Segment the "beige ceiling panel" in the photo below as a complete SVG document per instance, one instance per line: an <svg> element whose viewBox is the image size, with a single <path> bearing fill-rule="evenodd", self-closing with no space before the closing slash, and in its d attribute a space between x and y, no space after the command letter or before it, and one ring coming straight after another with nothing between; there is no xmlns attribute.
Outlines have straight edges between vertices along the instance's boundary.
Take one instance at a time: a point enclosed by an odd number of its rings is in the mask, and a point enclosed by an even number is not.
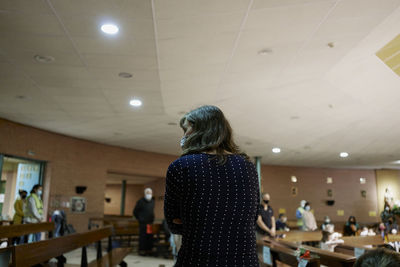
<svg viewBox="0 0 400 267"><path fill-rule="evenodd" d="M53 0L52 1L58 13L59 13L66 18L76 16L97 16L102 17L110 19L114 18L123 17L139 19L152 19L151 1L133 0L126 1L124 0L95 0L75 1Z"/></svg>
<svg viewBox="0 0 400 267"><path fill-rule="evenodd" d="M171 69L161 69L160 71L160 75L161 79L163 82L168 81L178 81L182 79L188 79L200 77L207 77L210 75L216 76L220 76L223 72L225 68L226 65L222 63L218 64L210 65L209 64L205 70L203 66L197 66L197 68L177 69L169 68Z"/></svg>
<svg viewBox="0 0 400 267"><path fill-rule="evenodd" d="M99 88L104 89L112 90L116 92L127 89L129 90L133 90L143 92L160 92L160 88L158 80L152 81L119 81L103 80L99 80Z"/></svg>
<svg viewBox="0 0 400 267"><path fill-rule="evenodd" d="M39 63L34 60L34 56L38 54L37 51L33 51L25 50L27 51L17 49L13 49L8 51L7 52L8 57L14 62L22 66L26 66L30 67L31 66L36 65L47 64L45 63ZM84 66L79 56L73 53L54 52L50 55L46 54L43 56L52 56L55 60L51 63L47 63L49 64L57 66L74 66L72 67Z"/></svg>
<svg viewBox="0 0 400 267"><path fill-rule="evenodd" d="M4 1L0 1L0 10L9 11L9 12L28 13L36 13L43 14L47 13L47 14L51 13L51 11L45 1L41 0L2 0Z"/></svg>
<svg viewBox="0 0 400 267"><path fill-rule="evenodd" d="M31 51L41 55L51 55L54 53L70 53L74 52L73 47L70 41L64 36L35 35L31 34L19 33L4 33L0 42L0 47L5 51Z"/></svg>
<svg viewBox="0 0 400 267"><path fill-rule="evenodd" d="M170 19L179 17L202 16L205 14L215 14L230 13L247 10L250 0L237 0L233 1L229 0L221 0L217 1L209 0L200 1L192 0L173 0L167 1L159 0L155 0L156 18L159 19Z"/></svg>
<svg viewBox="0 0 400 267"><path fill-rule="evenodd" d="M308 5L292 6L269 9L252 10L249 15L249 17L245 26L245 30L252 29L256 29L260 30L260 34L269 34L271 31L276 33L278 29L283 34L294 34L298 31L310 31L314 30L327 13L332 8L332 3L328 1L319 1Z"/></svg>
<svg viewBox="0 0 400 267"><path fill-rule="evenodd" d="M208 15L192 17L179 17L172 19L157 20L158 38L161 39L187 37L209 34L214 34L228 32L237 32L240 28L245 12L238 12L240 13L218 14Z"/></svg>
<svg viewBox="0 0 400 267"><path fill-rule="evenodd" d="M66 66L62 66L51 64L43 64L35 63L31 65L24 65L23 69L25 73L34 78L53 79L62 79L66 80L71 79L86 79L88 80L92 78L90 74L86 68L82 67Z"/></svg>
<svg viewBox="0 0 400 267"><path fill-rule="evenodd" d="M46 94L52 96L56 96L63 97L61 96L72 97L81 97L79 96L86 97L97 97L100 95L102 95L102 91L100 89L86 88L63 87L55 87L41 86L41 91Z"/></svg>
<svg viewBox="0 0 400 267"><path fill-rule="evenodd" d="M59 35L63 35L63 32L55 16L51 15L44 14L24 13L2 13L0 17L0 33L17 33L38 34Z"/></svg>
<svg viewBox="0 0 400 267"><path fill-rule="evenodd" d="M89 67L88 70L94 79L103 81L114 82L121 82L125 83L136 82L142 81L155 82L159 83L159 76L157 70L144 70L131 68L127 69L117 68L103 68ZM134 76L130 78L122 78L117 75L121 72L128 72Z"/></svg>
<svg viewBox="0 0 400 267"><path fill-rule="evenodd" d="M143 39L154 39L154 28L152 20L140 19L129 19L125 18L117 17L113 19L105 19L101 17L87 16L80 16L78 17L64 18L63 21L65 24L67 29L72 36L77 37L82 37L105 38L112 40L117 40L123 36L123 38L128 39L142 38ZM118 25L119 29L118 34L114 35L108 35L102 32L100 28L103 23L112 23Z"/></svg>
<svg viewBox="0 0 400 267"><path fill-rule="evenodd" d="M157 61L155 57L143 56L118 55L107 54L85 54L84 56L89 67L104 68L116 68L127 69L138 68L144 70L156 70L157 66Z"/></svg>
<svg viewBox="0 0 400 267"><path fill-rule="evenodd" d="M231 53L235 40L236 34L232 33L226 33L222 34L205 36L200 36L189 38L182 38L167 40L159 40L159 56L161 68L164 69L172 68L177 69L198 68L201 66L220 64L226 63Z"/></svg>
<svg viewBox="0 0 400 267"><path fill-rule="evenodd" d="M333 20L338 19L348 18L363 17L379 17L382 19L392 13L393 11L400 6L400 0L387 0L383 1L375 0L348 0L344 1L339 1L336 7L328 18Z"/></svg>
<svg viewBox="0 0 400 267"><path fill-rule="evenodd" d="M331 2L332 4L336 1L334 0L271 0L267 1L263 0L255 0L253 5L253 9L259 9L272 8L284 6L292 6L307 5L318 2Z"/></svg>
<svg viewBox="0 0 400 267"><path fill-rule="evenodd" d="M96 38L88 37L78 37L74 38L75 43L79 52L83 53L106 54L120 54L122 53L126 55L142 55L151 56L156 54L156 50L154 40L150 39L142 39L122 38L114 39L101 37Z"/></svg>

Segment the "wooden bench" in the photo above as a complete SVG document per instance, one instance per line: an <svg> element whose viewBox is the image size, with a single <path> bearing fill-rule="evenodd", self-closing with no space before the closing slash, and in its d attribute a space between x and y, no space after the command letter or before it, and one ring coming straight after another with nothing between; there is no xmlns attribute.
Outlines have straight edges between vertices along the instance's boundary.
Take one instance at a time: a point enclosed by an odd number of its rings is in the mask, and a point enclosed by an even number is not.
<svg viewBox="0 0 400 267"><path fill-rule="evenodd" d="M54 223L52 222L44 222L42 223L28 224L10 225L0 226L0 239L8 239L8 243L7 241L8 246L14 245L12 243L13 238L21 237L30 234L42 232L47 232L49 233L49 237L51 237L54 230Z"/></svg>
<svg viewBox="0 0 400 267"><path fill-rule="evenodd" d="M257 241L257 249L260 266L263 267L270 266L277 266L277 264L282 263L292 266L298 266L298 260L293 249L283 246L278 243L273 242L269 242ZM264 247L268 247L270 249L272 265L265 264L263 257L264 257L263 252ZM306 259L308 267L316 267L320 266L320 262L318 258L312 258L310 259Z"/></svg>
<svg viewBox="0 0 400 267"><path fill-rule="evenodd" d="M12 267L25 267L43 263L48 261L53 258L57 258L63 254L82 247L81 266L114 266L120 264L123 266L127 264L122 261L131 251L131 248L120 248L112 249L111 245L112 227L106 227L99 229L90 231L83 233L78 233L32 243L15 246L9 248L12 252ZM97 242L97 259L88 264L86 246ZM101 240L107 238L108 238L108 243L107 254L103 256L102 251ZM58 262L58 266L63 266L64 262Z"/></svg>
<svg viewBox="0 0 400 267"><path fill-rule="evenodd" d="M275 241L284 246L295 250L301 246L303 248L319 256L320 258L320 263L327 266L332 267L349 267L353 266L356 260L357 259L353 256L335 252L332 252L318 248L310 246L305 245L301 245L283 240L282 240Z"/></svg>

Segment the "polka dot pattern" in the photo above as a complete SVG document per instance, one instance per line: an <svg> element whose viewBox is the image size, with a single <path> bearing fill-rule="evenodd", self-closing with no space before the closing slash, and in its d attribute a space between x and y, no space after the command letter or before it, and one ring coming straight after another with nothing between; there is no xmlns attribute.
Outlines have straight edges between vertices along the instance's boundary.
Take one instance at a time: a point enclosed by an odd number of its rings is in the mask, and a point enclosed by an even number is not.
<svg viewBox="0 0 400 267"><path fill-rule="evenodd" d="M256 249L255 227L259 197L258 175L254 164L248 161L239 155L229 155L227 162L223 165L219 165L213 155L199 153L183 156L170 165L167 172L164 208L165 217L172 232L183 236L182 244L175 267L202 266L259 267ZM178 225L172 222L175 218L180 218L184 224Z"/></svg>

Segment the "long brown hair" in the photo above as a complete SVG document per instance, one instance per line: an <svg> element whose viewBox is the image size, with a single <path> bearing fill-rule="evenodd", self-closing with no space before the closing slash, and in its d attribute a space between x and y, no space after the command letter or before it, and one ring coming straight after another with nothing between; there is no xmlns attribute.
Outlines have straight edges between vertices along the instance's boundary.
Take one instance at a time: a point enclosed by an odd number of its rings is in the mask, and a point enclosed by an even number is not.
<svg viewBox="0 0 400 267"><path fill-rule="evenodd" d="M216 156L219 164L223 164L226 162L227 158L226 152L241 155L248 160L249 158L245 153L241 152L238 146L233 140L232 128L221 110L215 106L206 105L191 111L184 115L180 121L180 126L185 131L184 124L186 120L191 124L193 131L187 138L182 148L183 150L183 155L205 152L216 151Z"/></svg>

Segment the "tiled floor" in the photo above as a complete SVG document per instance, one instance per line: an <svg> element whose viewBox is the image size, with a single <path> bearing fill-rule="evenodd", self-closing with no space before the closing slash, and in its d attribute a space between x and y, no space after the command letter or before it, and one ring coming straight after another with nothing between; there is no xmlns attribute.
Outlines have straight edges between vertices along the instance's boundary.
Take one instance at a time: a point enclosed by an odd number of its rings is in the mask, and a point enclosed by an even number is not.
<svg viewBox="0 0 400 267"><path fill-rule="evenodd" d="M129 267L159 267L160 265L164 267L172 267L174 263L173 260L165 259L161 258L147 257L138 256L137 254L133 253L129 255L123 260L128 264ZM67 263L72 264L80 264L81 260L81 249L79 249L63 255L67 258ZM87 250L88 262L96 258L96 250L93 248L88 248Z"/></svg>

